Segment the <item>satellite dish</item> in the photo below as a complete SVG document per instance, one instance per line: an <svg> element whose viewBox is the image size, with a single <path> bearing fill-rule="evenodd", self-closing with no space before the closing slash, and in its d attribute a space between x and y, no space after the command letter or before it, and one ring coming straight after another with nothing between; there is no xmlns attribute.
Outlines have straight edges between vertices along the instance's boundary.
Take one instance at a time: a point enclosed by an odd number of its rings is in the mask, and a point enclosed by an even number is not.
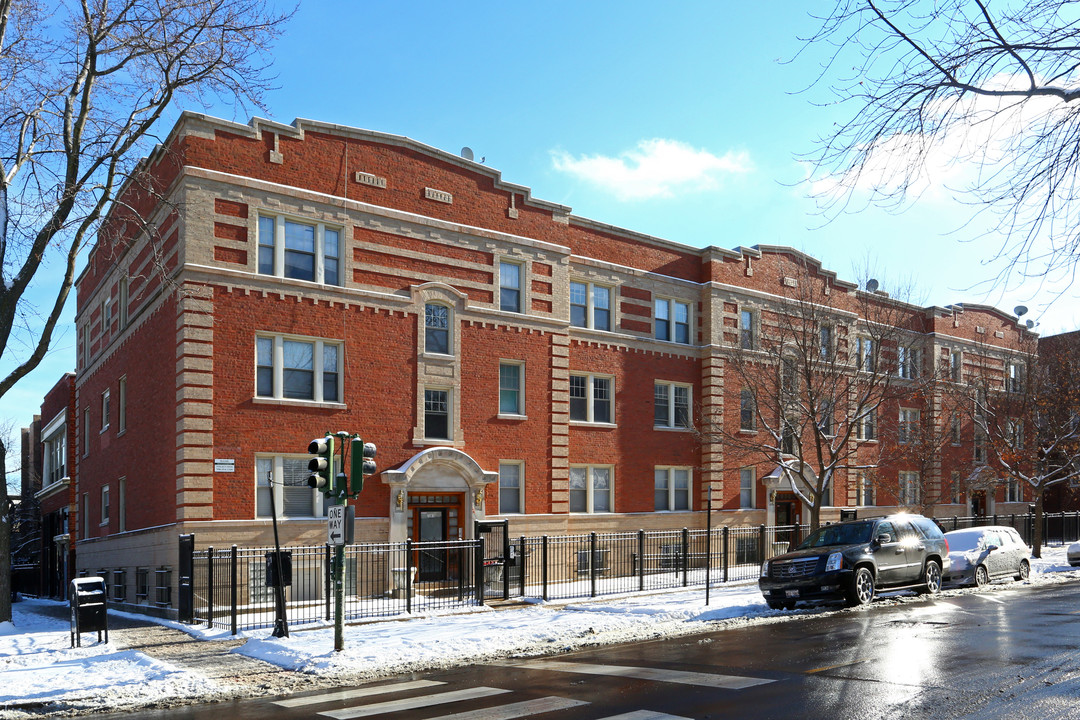
<svg viewBox="0 0 1080 720"><path fill-rule="evenodd" d="M1033 320L1029 319L1026 322L1026 326L1029 330L1030 329L1034 327L1035 323Z"/></svg>
<svg viewBox="0 0 1080 720"><path fill-rule="evenodd" d="M474 155L473 151L470 147L466 146L461 149L460 156L469 161L474 161Z"/></svg>
<svg viewBox="0 0 1080 720"><path fill-rule="evenodd" d="M1028 308L1023 305L1019 305L1014 308L1014 312L1018 318L1019 317L1022 316L1028 312Z"/></svg>
<svg viewBox="0 0 1080 720"><path fill-rule="evenodd" d="M866 290L872 293L877 291L879 287L879 282L875 279L869 279L866 283Z"/></svg>

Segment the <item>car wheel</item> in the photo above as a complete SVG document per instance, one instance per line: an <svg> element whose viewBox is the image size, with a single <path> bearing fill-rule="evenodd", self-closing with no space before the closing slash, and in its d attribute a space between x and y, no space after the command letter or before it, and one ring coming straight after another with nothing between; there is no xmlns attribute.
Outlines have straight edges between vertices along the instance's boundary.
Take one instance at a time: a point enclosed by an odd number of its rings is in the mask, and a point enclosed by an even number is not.
<svg viewBox="0 0 1080 720"><path fill-rule="evenodd" d="M794 610L796 606L796 601L787 601L783 603L783 610Z"/></svg>
<svg viewBox="0 0 1080 720"><path fill-rule="evenodd" d="M1017 574L1015 577L1016 580L1027 580L1030 575L1030 565L1027 559L1023 559L1020 563Z"/></svg>
<svg viewBox="0 0 1080 720"><path fill-rule="evenodd" d="M778 601L767 600L766 603L769 608L775 610L779 610L784 609L786 603Z"/></svg>
<svg viewBox="0 0 1080 720"><path fill-rule="evenodd" d="M866 566L856 568L850 585L845 594L848 605L853 607L868 604L873 598L875 593L874 580L872 573Z"/></svg>
<svg viewBox="0 0 1080 720"><path fill-rule="evenodd" d="M974 575L975 587L982 587L988 584L990 579L988 571L985 565L979 565L976 569Z"/></svg>
<svg viewBox="0 0 1080 720"><path fill-rule="evenodd" d="M929 560L924 567L923 580L923 587L919 592L931 594L935 594L940 591L942 582L942 577L940 565L935 560Z"/></svg>

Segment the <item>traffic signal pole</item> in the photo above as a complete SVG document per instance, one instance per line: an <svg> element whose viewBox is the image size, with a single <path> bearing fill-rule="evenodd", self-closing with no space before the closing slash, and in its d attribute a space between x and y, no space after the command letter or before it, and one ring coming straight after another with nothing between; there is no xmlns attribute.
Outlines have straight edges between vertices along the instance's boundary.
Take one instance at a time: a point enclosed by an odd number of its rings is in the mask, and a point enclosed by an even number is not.
<svg viewBox="0 0 1080 720"><path fill-rule="evenodd" d="M341 652L344 648L343 620L344 616L344 579L345 543L351 541L351 528L345 525L351 520L347 508L348 499L360 495L365 476L376 473L375 461L376 445L365 443L356 435L340 432L311 440L307 451L314 456L309 462L309 470L313 471L308 480L308 486L322 490L328 502L333 499L328 518L328 544L334 545L335 549L331 564L331 581L333 585L335 616L334 649ZM346 474L347 447L352 449L351 481ZM335 460L335 447L339 448L339 457Z"/></svg>

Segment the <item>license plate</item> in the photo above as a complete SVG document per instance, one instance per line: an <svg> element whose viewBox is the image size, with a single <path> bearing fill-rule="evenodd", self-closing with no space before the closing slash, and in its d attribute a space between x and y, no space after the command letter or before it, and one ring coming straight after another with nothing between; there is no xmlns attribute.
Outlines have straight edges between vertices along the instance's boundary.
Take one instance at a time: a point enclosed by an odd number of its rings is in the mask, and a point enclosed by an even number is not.
<svg viewBox="0 0 1080 720"><path fill-rule="evenodd" d="M787 598L799 598L799 590L795 589L793 590L787 590L785 594Z"/></svg>

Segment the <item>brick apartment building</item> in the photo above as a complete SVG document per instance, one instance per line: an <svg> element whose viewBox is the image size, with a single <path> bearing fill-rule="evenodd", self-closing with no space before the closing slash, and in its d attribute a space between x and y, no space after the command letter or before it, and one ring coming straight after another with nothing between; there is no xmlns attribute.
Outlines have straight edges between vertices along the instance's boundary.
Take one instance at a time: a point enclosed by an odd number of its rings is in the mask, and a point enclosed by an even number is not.
<svg viewBox="0 0 1080 720"><path fill-rule="evenodd" d="M907 354L893 348L890 361L948 381L945 368L991 368L1002 385L1008 381L1008 357L1030 335L1015 317L984 306L917 307L836 278L813 259L786 247L693 248L574 216L568 207L537 199L487 166L396 136L307 120L287 125L257 120L246 126L188 112L144 165L150 189L127 186L125 200L138 214L113 211L77 283L77 370L69 413L49 401L43 439L65 437L71 458L56 455L43 493L68 508L79 571L109 571L129 603L147 603L147 573L174 568L178 534L194 533L200 547L270 543L270 492L283 516L282 543L320 544L325 541L324 498L306 486L307 443L325 432L348 431L378 445L378 470L355 503L357 541L470 537L475 519L507 517L512 535L705 526L705 502L712 497L715 523L735 525L805 521L805 509L775 460L698 435L703 420L739 424L741 387L724 371L745 336L768 333L777 300L798 283L793 267L821 285L833 311L828 337L838 353L854 355L867 301L901 312ZM964 486L982 463L967 425L920 479L941 491L931 511L943 515L1022 510L1022 493L994 486ZM880 469L873 489L853 473L837 473L821 518L835 520L846 507L878 514L918 501L900 489L916 472L899 462ZM922 390L916 411L898 400L876 412L910 423L937 423L941 408L935 390ZM884 420L879 434L852 440L868 460L890 441ZM68 549L57 518L57 554Z"/></svg>

